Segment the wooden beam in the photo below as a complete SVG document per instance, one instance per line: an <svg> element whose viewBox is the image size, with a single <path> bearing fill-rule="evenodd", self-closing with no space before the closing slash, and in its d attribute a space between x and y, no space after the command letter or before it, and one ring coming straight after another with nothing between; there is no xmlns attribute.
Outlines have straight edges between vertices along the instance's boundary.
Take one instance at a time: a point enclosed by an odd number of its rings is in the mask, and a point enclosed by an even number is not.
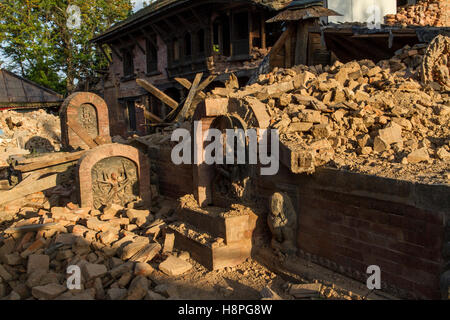
<svg viewBox="0 0 450 320"><path fill-rule="evenodd" d="M192 103L196 95L203 73L198 73L195 78L193 82L190 90L183 107L176 119L179 121L184 119L191 106Z"/></svg>
<svg viewBox="0 0 450 320"><path fill-rule="evenodd" d="M191 9L193 8L191 6L190 10L193 15L202 27L207 26L207 23L205 23L206 19L201 19L195 10Z"/></svg>
<svg viewBox="0 0 450 320"><path fill-rule="evenodd" d="M192 83L188 80L184 78L175 78L175 80L185 88L189 90L191 89ZM206 94L203 91L199 90L198 90L197 94L200 98L204 99L206 98Z"/></svg>
<svg viewBox="0 0 450 320"><path fill-rule="evenodd" d="M76 134L87 144L89 148L94 148L98 145L78 122L74 119L69 118L68 121L68 125L72 131Z"/></svg>
<svg viewBox="0 0 450 320"><path fill-rule="evenodd" d="M139 86L140 86L152 94L164 103L173 109L175 109L178 107L179 103L174 100L161 91L157 88L147 81L143 79L137 79L136 81Z"/></svg>
<svg viewBox="0 0 450 320"><path fill-rule="evenodd" d="M176 19L177 17L189 32L192 26L192 24L187 23L182 16L177 14L176 16L175 14Z"/></svg>
<svg viewBox="0 0 450 320"><path fill-rule="evenodd" d="M287 28L276 42L272 48L270 52L270 55L276 55L284 46L285 41L289 38L292 33L294 29L292 24L290 24L288 28Z"/></svg>
<svg viewBox="0 0 450 320"><path fill-rule="evenodd" d="M163 121L163 120L151 112L147 110L145 105L142 105L138 103L137 105L136 103L136 107L144 111L144 117L149 120L153 122L160 123L164 122Z"/></svg>
<svg viewBox="0 0 450 320"><path fill-rule="evenodd" d="M110 45L110 47L113 53L118 57L120 61L123 61L123 59L121 55L120 54L113 45Z"/></svg>
<svg viewBox="0 0 450 320"><path fill-rule="evenodd" d="M75 161L81 158L85 151L75 152L76 153L68 154L64 153L62 156L57 154L41 157L43 158L34 158L35 160L34 162L23 164L21 164L14 166L14 169L23 172L28 172L45 168L56 165L63 164L69 162Z"/></svg>
<svg viewBox="0 0 450 320"><path fill-rule="evenodd" d="M205 88L217 78L217 75L210 75L199 85L197 90L203 91Z"/></svg>
<svg viewBox="0 0 450 320"><path fill-rule="evenodd" d="M101 51L108 61L110 63L112 63L112 60L110 56L106 53L105 49L104 49L102 44L99 45Z"/></svg>
<svg viewBox="0 0 450 320"><path fill-rule="evenodd" d="M315 25L316 21L315 19L306 19L308 20L299 21L297 24L296 47L295 45L295 65L300 65L298 64L307 65L308 63L307 59L308 55L308 45L309 31L308 31L310 27Z"/></svg>
<svg viewBox="0 0 450 320"><path fill-rule="evenodd" d="M135 37L130 34L128 34L128 36L135 44L141 51L144 54L146 54L146 52L139 43Z"/></svg>
<svg viewBox="0 0 450 320"><path fill-rule="evenodd" d="M34 193L43 191L57 186L57 181L58 173L53 175L49 176L24 185L20 187L16 187L10 190L6 191L0 193L0 204L4 204L27 196Z"/></svg>
<svg viewBox="0 0 450 320"><path fill-rule="evenodd" d="M163 121L163 120L151 112L147 110L144 110L144 116L149 120L153 122L160 123L164 122Z"/></svg>
<svg viewBox="0 0 450 320"><path fill-rule="evenodd" d="M152 28L152 29L155 33L160 35L163 39L167 39L169 38L169 34L163 31L155 24L149 24L150 28Z"/></svg>
<svg viewBox="0 0 450 320"><path fill-rule="evenodd" d="M154 42L151 36L148 36L145 30L146 29L141 28L138 30L140 30L145 39L151 42L153 46L157 47L157 43Z"/></svg>

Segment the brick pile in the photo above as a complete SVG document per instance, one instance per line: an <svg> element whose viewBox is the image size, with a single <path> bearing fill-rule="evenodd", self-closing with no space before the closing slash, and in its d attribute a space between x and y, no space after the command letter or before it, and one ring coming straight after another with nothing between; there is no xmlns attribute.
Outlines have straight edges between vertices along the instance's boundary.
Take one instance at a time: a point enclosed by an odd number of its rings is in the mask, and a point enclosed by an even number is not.
<svg viewBox="0 0 450 320"><path fill-rule="evenodd" d="M401 25L406 27L408 25L431 26L437 27L450 26L450 16L449 12L450 8L450 0L420 0L416 5L412 5L400 8L399 9L397 14L390 14L385 16L385 23L389 25Z"/></svg>
<svg viewBox="0 0 450 320"><path fill-rule="evenodd" d="M190 270L189 255L184 252L173 252L173 237L166 237L164 242L164 219L168 219L174 211L173 201L156 201L158 205L153 214L148 210L134 209L140 205L134 203L125 208L113 204L101 211L88 208L80 208L72 202L63 207L51 207L41 192L9 204L3 210L14 212L14 220L4 221L0 224L0 299L7 300L29 299L50 300L86 300L101 299L118 300L122 299L133 300L161 300L169 297L163 284L151 280L156 269L169 276L177 276ZM66 270L72 270L76 265L81 272L81 288L68 290L67 281L71 274Z"/></svg>
<svg viewBox="0 0 450 320"><path fill-rule="evenodd" d="M6 161L10 155L51 152L60 150L61 146L60 138L61 136L60 122L59 117L46 112L45 110L38 110L30 112L20 112L9 110L4 111L0 111L0 167L7 166Z"/></svg>
<svg viewBox="0 0 450 320"><path fill-rule="evenodd" d="M281 142L293 150L307 151L312 159L310 168L305 168L304 172L314 173L316 167L323 165L402 179L415 180L432 183L450 183L450 98L446 88L450 83L441 83L430 81L426 85L420 82L418 73L423 59L422 53L429 52L421 45L400 49L394 58L376 64L370 60L354 61L345 64L338 62L328 67L318 66L314 67L298 66L288 69L274 69L272 73L259 75L258 82L239 90L213 90L212 95L238 98L242 104L264 103L271 118L271 127L279 130ZM448 65L441 65L446 70L448 75Z"/></svg>

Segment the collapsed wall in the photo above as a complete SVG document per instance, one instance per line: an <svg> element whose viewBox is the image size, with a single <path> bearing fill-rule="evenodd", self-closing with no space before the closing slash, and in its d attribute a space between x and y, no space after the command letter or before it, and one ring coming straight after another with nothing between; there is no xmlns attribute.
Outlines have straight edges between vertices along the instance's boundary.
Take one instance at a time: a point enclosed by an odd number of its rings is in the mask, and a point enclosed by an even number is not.
<svg viewBox="0 0 450 320"><path fill-rule="evenodd" d="M450 100L447 89L450 84L448 76L448 61L440 58L443 51L435 50L433 43L446 42L448 37L438 36L428 48L421 44L399 50L393 58L376 64L369 60L354 61L344 64L337 62L331 66L297 66L290 69L274 69L271 73L260 75L257 83L238 90L218 88L212 91L211 97L229 97L241 105L254 104L263 104L271 118L270 127L279 129L282 151L286 148L291 155L286 164L296 173L313 173L316 167L325 165L330 167L400 179L433 183L448 183L450 178L450 142L449 138ZM425 84L421 83L421 72L431 60L435 62ZM294 155L298 156L298 167L290 163Z"/></svg>
<svg viewBox="0 0 450 320"><path fill-rule="evenodd" d="M430 26L439 27L446 26L450 26L450 16L449 12L450 8L450 0L419 0L417 4L399 8L397 14L385 15L385 23L389 25L400 25L405 26L409 25Z"/></svg>
<svg viewBox="0 0 450 320"><path fill-rule="evenodd" d="M10 110L0 111L0 167L8 166L6 161L10 155L19 155L34 153L44 153L48 152L59 151L61 147L61 131L59 123L59 117L51 114L42 109L34 111L20 112Z"/></svg>

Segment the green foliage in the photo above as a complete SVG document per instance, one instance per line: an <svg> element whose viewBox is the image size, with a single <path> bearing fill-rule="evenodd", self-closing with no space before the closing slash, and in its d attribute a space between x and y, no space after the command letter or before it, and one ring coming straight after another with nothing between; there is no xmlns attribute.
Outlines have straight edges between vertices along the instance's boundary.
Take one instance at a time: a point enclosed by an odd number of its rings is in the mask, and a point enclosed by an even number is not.
<svg viewBox="0 0 450 320"><path fill-rule="evenodd" d="M18 72L23 76L63 94L73 92L76 83L82 82L95 75L95 70L104 69L108 63L104 56L89 40L115 23L128 17L132 8L130 0L31 0L1 0L0 5L0 52L7 60L6 68ZM68 27L67 22L70 17L67 11L68 5L75 5L79 7L81 12L81 23L79 29L72 29Z"/></svg>

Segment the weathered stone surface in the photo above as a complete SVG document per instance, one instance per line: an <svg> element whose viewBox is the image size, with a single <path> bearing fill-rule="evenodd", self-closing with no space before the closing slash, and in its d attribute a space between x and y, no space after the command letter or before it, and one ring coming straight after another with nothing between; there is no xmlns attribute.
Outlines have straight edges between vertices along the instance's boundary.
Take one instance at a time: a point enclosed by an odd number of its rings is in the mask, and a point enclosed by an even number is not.
<svg viewBox="0 0 450 320"><path fill-rule="evenodd" d="M127 293L128 293L127 289L119 288L110 288L112 289L108 289L107 292L106 296L108 300L122 300L127 297Z"/></svg>
<svg viewBox="0 0 450 320"><path fill-rule="evenodd" d="M311 130L312 126L313 128L313 123L305 122L292 122L294 123L290 123L290 124L287 128L286 132L288 133L299 132L305 132Z"/></svg>
<svg viewBox="0 0 450 320"><path fill-rule="evenodd" d="M5 281L11 281L13 277L12 276L5 268L4 266L0 264L0 278L4 280Z"/></svg>
<svg viewBox="0 0 450 320"><path fill-rule="evenodd" d="M140 238L137 240L135 240L136 242L131 243L125 246L122 250L120 258L123 260L127 260L129 259L149 244L149 242L148 238Z"/></svg>
<svg viewBox="0 0 450 320"><path fill-rule="evenodd" d="M146 295L148 291L149 287L149 282L147 278L143 276L136 276L131 283L128 291L127 300L142 300Z"/></svg>
<svg viewBox="0 0 450 320"><path fill-rule="evenodd" d="M65 286L57 284L52 283L44 286L39 286L32 288L32 295L37 299L41 299L50 300L55 298L67 290Z"/></svg>
<svg viewBox="0 0 450 320"><path fill-rule="evenodd" d="M427 149L427 148L423 147L425 148L418 149L410 153L407 157L408 162L411 163L417 163L427 161L430 159L429 156Z"/></svg>
<svg viewBox="0 0 450 320"><path fill-rule="evenodd" d="M148 290L146 296L145 295L145 300L166 300L166 297L151 290Z"/></svg>
<svg viewBox="0 0 450 320"><path fill-rule="evenodd" d="M314 283L312 284L294 284L290 285L289 290L289 294L297 298L319 297L322 284L318 283Z"/></svg>
<svg viewBox="0 0 450 320"><path fill-rule="evenodd" d="M141 276L148 277L155 271L153 267L147 263L137 262L135 266L134 273L134 275L139 276L139 275Z"/></svg>
<svg viewBox="0 0 450 320"><path fill-rule="evenodd" d="M163 249L163 253L170 252L172 252L174 247L175 239L175 234L173 233L166 233L165 236L164 244Z"/></svg>
<svg viewBox="0 0 450 320"><path fill-rule="evenodd" d="M392 122L384 129L379 130L379 138L384 142L389 145L395 143L401 142L403 141L402 136L402 127L394 122Z"/></svg>
<svg viewBox="0 0 450 320"><path fill-rule="evenodd" d="M42 270L46 272L48 272L49 268L50 259L48 255L41 255L35 254L37 255L31 255L28 257L27 270L27 274L29 275L33 272L37 270Z"/></svg>
<svg viewBox="0 0 450 320"><path fill-rule="evenodd" d="M82 269L83 273L87 280L90 280L104 275L107 273L107 269L105 265L101 264L96 264L88 263L84 265L83 265Z"/></svg>
<svg viewBox="0 0 450 320"><path fill-rule="evenodd" d="M171 276L177 276L183 274L188 271L192 268L192 265L188 262L170 255L166 260L159 265L159 269L163 272Z"/></svg>
<svg viewBox="0 0 450 320"><path fill-rule="evenodd" d="M274 291L269 287L267 286L263 288L260 293L264 301L265 300L282 300L282 298Z"/></svg>

